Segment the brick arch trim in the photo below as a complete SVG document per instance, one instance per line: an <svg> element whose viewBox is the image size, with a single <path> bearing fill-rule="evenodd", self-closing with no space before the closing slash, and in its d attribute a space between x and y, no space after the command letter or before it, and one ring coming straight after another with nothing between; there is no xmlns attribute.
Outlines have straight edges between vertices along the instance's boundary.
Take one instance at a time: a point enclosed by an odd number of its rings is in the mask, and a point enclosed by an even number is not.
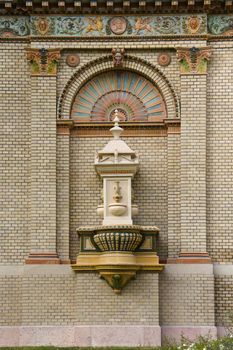
<svg viewBox="0 0 233 350"><path fill-rule="evenodd" d="M75 97L82 86L93 77L103 72L116 69L113 63L112 56L108 55L92 61L82 67L74 73L67 83L62 93L58 102L58 119L70 119L72 105ZM163 96L167 111L167 118L172 119L179 118L179 103L176 94L166 76L155 66L142 59L133 56L125 55L123 66L120 67L121 70L126 70L133 71L144 76L146 78L154 83Z"/></svg>

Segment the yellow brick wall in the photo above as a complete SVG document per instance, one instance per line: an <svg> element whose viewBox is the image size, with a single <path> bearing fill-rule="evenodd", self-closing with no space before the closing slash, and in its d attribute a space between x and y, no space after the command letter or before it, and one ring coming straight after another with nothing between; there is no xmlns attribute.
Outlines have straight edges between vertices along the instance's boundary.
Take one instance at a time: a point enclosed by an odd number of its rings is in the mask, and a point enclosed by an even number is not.
<svg viewBox="0 0 233 350"><path fill-rule="evenodd" d="M216 262L233 262L232 230L233 222L233 214L232 210L233 200L232 172L233 170L232 157L233 147L232 149L233 127L232 120L233 110L232 99L233 95L232 82L233 63L231 58L233 54L233 49L229 42L223 43L217 42L213 44L213 53L209 68L209 73L207 79L208 98L207 99L207 201L207 240L208 250L212 258Z"/></svg>
<svg viewBox="0 0 233 350"><path fill-rule="evenodd" d="M0 98L1 128L0 147L1 151L0 160L1 177L0 214L0 264L23 264L28 252L29 244L29 211L30 205L29 201L30 181L30 152L29 148L30 142L30 82L25 53L26 43L1 43L0 58L0 78L1 94Z"/></svg>
<svg viewBox="0 0 233 350"><path fill-rule="evenodd" d="M185 272L177 274L177 272L169 273L165 272L160 275L159 283L160 301L160 324L168 326L183 326L187 325L191 326L204 325L214 326L215 322L214 301L214 274L202 274L196 267L196 271L189 273Z"/></svg>

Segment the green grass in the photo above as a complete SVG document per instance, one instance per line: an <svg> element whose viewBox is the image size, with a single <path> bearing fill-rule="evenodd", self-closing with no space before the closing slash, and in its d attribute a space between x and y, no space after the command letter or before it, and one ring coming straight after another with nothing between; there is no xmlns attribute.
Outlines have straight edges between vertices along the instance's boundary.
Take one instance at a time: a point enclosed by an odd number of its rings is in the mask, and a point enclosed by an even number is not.
<svg viewBox="0 0 233 350"><path fill-rule="evenodd" d="M213 341L209 340L210 339L200 337L198 343L193 343L184 338L181 341L181 345L173 345L169 344L165 346L159 347L95 347L97 348L89 347L82 348L78 347L54 347L50 346L36 347L4 347L0 348L2 350L61 350L94 350L92 349L99 350L233 350L233 338L229 337L230 338L224 338Z"/></svg>

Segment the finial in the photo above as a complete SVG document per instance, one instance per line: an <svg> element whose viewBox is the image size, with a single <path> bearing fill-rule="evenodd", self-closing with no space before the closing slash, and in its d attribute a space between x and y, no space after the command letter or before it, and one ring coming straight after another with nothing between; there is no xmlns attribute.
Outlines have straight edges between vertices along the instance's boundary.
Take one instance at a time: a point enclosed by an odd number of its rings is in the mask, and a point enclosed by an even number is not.
<svg viewBox="0 0 233 350"><path fill-rule="evenodd" d="M118 115L118 110L116 109L115 108L114 113L115 117L113 121L114 121L114 126L119 126L119 120L120 122Z"/></svg>
<svg viewBox="0 0 233 350"><path fill-rule="evenodd" d="M114 137L114 139L119 139L121 134L123 131L123 130L119 125L119 121L120 121L118 117L118 111L119 110L115 109L114 114L115 116L113 122L114 120L114 127L110 129L110 130Z"/></svg>

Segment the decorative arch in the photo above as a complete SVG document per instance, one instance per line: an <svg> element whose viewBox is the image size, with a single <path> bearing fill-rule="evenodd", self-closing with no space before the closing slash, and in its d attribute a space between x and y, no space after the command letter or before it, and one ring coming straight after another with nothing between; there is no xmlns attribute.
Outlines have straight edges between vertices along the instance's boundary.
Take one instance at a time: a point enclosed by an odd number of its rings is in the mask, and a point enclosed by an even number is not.
<svg viewBox="0 0 233 350"><path fill-rule="evenodd" d="M179 118L178 100L171 85L163 73L159 71L159 69L153 65L139 58L127 55L124 58L123 66L119 68L114 67L111 54L90 62L81 68L76 72L74 74L67 83L60 98L58 105L58 118L63 119L69 119L74 112L72 109L73 103L75 106L75 100L86 83L87 83L97 76L101 75L101 73L112 71L123 71L134 72L146 79L157 91L159 96L165 101L166 107L166 115L163 116L172 119ZM146 107L139 103L139 104L141 111ZM130 97L135 100L135 103L138 102L135 95ZM126 111L122 108L122 113Z"/></svg>
<svg viewBox="0 0 233 350"><path fill-rule="evenodd" d="M166 107L160 92L153 83L138 73L126 70L111 70L97 75L88 81L78 92L74 100L71 111L71 117L74 121L81 122L105 122L112 121L116 108L121 121L134 122L143 122L147 121L152 122L157 121L161 121L166 118Z"/></svg>

